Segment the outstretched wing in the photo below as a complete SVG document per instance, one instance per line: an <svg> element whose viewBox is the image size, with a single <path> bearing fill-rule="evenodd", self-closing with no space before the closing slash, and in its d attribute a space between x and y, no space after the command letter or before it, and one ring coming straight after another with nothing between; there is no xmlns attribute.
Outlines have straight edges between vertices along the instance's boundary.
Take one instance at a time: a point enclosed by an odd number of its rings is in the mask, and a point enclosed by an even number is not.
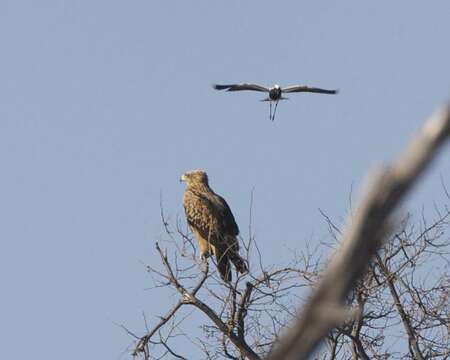
<svg viewBox="0 0 450 360"><path fill-rule="evenodd" d="M221 90L234 91L242 91L246 90L253 91L265 92L269 92L270 89L264 86L256 84L244 83L240 83L242 84L229 84L227 85L213 84L213 88L217 90Z"/></svg>
<svg viewBox="0 0 450 360"><path fill-rule="evenodd" d="M337 94L339 90L330 90L312 87L310 87L302 85L293 85L281 89L283 93L302 92L318 93L325 94Z"/></svg>

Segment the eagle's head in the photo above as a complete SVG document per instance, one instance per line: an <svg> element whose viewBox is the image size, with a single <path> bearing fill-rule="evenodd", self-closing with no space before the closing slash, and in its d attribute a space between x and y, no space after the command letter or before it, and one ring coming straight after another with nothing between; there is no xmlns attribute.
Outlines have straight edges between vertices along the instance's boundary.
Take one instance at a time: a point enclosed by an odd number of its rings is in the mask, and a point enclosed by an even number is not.
<svg viewBox="0 0 450 360"><path fill-rule="evenodd" d="M184 181L189 186L194 185L208 185L208 177L205 171L201 170L194 170L186 172L181 176L180 181Z"/></svg>

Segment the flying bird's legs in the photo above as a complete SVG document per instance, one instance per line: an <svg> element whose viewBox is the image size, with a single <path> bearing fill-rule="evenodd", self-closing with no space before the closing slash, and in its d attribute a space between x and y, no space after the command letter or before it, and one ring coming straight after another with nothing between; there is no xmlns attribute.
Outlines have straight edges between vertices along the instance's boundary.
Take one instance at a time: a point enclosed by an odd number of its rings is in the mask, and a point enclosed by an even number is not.
<svg viewBox="0 0 450 360"><path fill-rule="evenodd" d="M272 120L272 101L271 100L269 101L270 105L269 120Z"/></svg>
<svg viewBox="0 0 450 360"><path fill-rule="evenodd" d="M275 105L272 118L271 119L273 122L275 118L275 114L277 109L278 103L278 99L275 103Z"/></svg>

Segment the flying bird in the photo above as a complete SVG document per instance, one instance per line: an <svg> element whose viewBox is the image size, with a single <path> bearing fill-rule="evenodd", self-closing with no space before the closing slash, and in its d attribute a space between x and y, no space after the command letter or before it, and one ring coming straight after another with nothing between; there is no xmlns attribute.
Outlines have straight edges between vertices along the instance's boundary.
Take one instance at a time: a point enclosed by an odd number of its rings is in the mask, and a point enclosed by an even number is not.
<svg viewBox="0 0 450 360"><path fill-rule="evenodd" d="M232 281L231 267L230 262L233 263L237 271L241 273L247 272L247 266L246 262L239 254L239 245L237 237L239 230L238 226L227 202L210 188L206 172L202 170L195 170L184 173L181 177L180 181L186 182L186 189L184 195L183 203L188 224L199 244L200 256L204 260L211 255L215 256L219 273L224 281Z"/></svg>
<svg viewBox="0 0 450 360"><path fill-rule="evenodd" d="M277 107L280 100L288 100L288 98L282 96L286 93L305 92L327 94L337 94L339 90L329 90L301 85L293 85L285 87L281 87L276 84L272 87L268 87L256 84L244 83L239 84L229 84L227 85L213 84L213 88L217 90L238 91L255 91L268 93L268 97L260 101L270 101L270 112L269 119L274 121ZM274 109L272 114L272 105L273 101L275 104Z"/></svg>

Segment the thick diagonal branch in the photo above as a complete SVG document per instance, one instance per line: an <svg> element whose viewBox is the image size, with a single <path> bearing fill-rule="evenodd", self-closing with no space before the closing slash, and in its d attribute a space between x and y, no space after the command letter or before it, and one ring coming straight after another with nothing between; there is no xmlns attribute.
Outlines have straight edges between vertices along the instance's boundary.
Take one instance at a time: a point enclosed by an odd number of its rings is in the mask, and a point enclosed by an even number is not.
<svg viewBox="0 0 450 360"><path fill-rule="evenodd" d="M390 216L427 167L450 134L450 110L448 105L445 109L433 116L425 125L398 159L371 176L373 178L362 197L358 209L345 228L342 237L342 245L329 264L319 284L304 308L299 320L293 327L281 340L268 359L273 360L284 360L305 359L315 348L324 336L328 334L332 328L346 319L348 315L344 307L345 300L359 278L363 276L369 264L382 242L389 227Z"/></svg>

